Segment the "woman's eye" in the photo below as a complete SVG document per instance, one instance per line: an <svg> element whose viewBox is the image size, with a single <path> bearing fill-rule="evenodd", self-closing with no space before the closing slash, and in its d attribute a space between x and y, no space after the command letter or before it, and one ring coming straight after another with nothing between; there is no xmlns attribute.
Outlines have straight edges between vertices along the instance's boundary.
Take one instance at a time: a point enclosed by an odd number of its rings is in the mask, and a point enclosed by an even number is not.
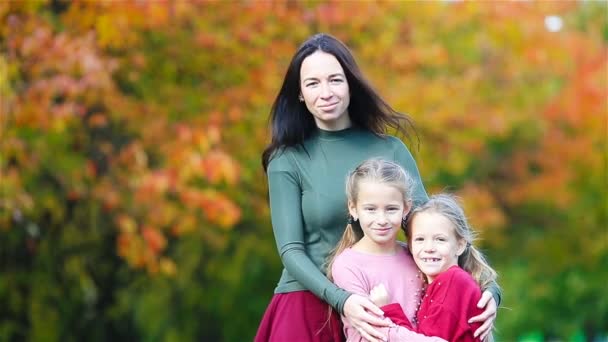
<svg viewBox="0 0 608 342"><path fill-rule="evenodd" d="M331 82L334 83L341 83L344 81L341 79L332 79Z"/></svg>
<svg viewBox="0 0 608 342"><path fill-rule="evenodd" d="M310 83L306 83L305 86L308 87L316 86L318 83L319 82L308 82Z"/></svg>

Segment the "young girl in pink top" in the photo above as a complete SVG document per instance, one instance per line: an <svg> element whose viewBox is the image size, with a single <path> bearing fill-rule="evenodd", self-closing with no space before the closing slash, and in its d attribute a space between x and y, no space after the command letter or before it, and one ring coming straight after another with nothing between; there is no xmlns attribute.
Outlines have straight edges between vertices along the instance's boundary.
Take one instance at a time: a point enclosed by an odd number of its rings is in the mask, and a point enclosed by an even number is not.
<svg viewBox="0 0 608 342"><path fill-rule="evenodd" d="M401 304L408 318L413 319L419 302L424 281L409 252L406 245L397 241L397 235L412 205L412 197L413 179L397 164L388 160L372 159L362 163L348 177L346 187L350 217L348 226L334 253L335 257L329 259L328 276L340 287L352 293L368 296L373 287L383 283L390 291L389 301ZM364 329L356 329L342 316L347 341L368 341ZM444 341L441 339L431 338L403 329L401 339L409 341ZM383 334L393 341L392 334L396 329L382 328Z"/></svg>
<svg viewBox="0 0 608 342"><path fill-rule="evenodd" d="M371 299L382 305L393 303L384 307L385 316L402 325L382 329L390 341L452 341L451 337L442 333L449 327L436 327L435 331L419 331L416 317L416 312L420 303L426 301L430 292L422 292L427 279L420 273L407 246L397 240L397 233L404 227L404 223L412 205L411 197L412 181L408 174L397 164L386 160L371 159L358 166L348 177L347 184L348 209L350 214L349 224L329 263L328 276L339 286L350 292L366 296L372 294ZM345 335L348 341L364 341L366 337L364 331L352 327L347 320L343 318ZM429 271L444 259L434 257L425 259ZM462 309L459 313L459 319L466 321L471 315L472 311ZM479 299L480 291L479 286L473 281L476 291L472 297ZM432 322L424 318L421 323ZM475 308L477 302L472 303Z"/></svg>

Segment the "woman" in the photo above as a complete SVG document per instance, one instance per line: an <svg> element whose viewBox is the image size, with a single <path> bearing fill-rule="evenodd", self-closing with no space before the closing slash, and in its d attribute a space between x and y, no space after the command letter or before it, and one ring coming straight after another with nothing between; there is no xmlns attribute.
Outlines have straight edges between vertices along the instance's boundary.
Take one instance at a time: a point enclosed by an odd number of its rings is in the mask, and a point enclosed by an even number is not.
<svg viewBox="0 0 608 342"><path fill-rule="evenodd" d="M262 154L262 162L268 178L271 215L274 235L284 268L273 297L258 329L255 341L338 341L343 339L338 314L327 320L327 303L346 317L354 328L371 342L386 338L376 327L390 326L391 322L381 318L383 312L366 297L349 293L329 281L322 271L324 262L342 235L347 216L343 186L347 173L367 158L376 157L396 161L415 179L414 205L422 204L428 199L415 162L410 152L399 139L385 134L390 127L404 134L411 123L409 119L393 110L374 90L364 78L350 51L342 42L327 34L318 34L311 37L300 46L291 60L281 88L271 110L272 141ZM480 305L487 309L472 320L485 322L477 332L485 336L492 327L500 297L498 286L494 284L480 300Z"/></svg>

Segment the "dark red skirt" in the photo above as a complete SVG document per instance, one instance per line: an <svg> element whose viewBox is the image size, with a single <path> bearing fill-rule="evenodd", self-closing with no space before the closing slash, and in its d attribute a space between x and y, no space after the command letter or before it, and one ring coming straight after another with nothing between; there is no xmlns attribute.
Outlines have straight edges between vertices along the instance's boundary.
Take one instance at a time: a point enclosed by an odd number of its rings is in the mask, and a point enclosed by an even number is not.
<svg viewBox="0 0 608 342"><path fill-rule="evenodd" d="M256 342L341 342L345 340L342 330L342 323L338 314L334 310L330 310L330 306L318 298L309 291L299 291L295 292L275 294L272 299L263 317L254 340Z"/></svg>

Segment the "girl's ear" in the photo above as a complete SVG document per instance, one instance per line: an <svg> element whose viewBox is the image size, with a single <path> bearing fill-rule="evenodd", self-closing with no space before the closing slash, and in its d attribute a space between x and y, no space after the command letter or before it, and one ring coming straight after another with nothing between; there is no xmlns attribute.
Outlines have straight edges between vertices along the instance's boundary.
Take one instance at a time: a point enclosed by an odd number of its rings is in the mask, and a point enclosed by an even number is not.
<svg viewBox="0 0 608 342"><path fill-rule="evenodd" d="M357 210L356 212L356 207L355 203L350 200L348 202L348 206L349 214L354 218L352 219L356 220L358 219Z"/></svg>
<svg viewBox="0 0 608 342"><path fill-rule="evenodd" d="M413 204L411 200L409 200L404 202L404 207L402 216L402 220L405 220L407 217L412 208Z"/></svg>
<svg viewBox="0 0 608 342"><path fill-rule="evenodd" d="M467 243L465 239L461 238L462 239L458 239L458 245L457 254L456 254L458 257L462 255L464 252L467 246Z"/></svg>

